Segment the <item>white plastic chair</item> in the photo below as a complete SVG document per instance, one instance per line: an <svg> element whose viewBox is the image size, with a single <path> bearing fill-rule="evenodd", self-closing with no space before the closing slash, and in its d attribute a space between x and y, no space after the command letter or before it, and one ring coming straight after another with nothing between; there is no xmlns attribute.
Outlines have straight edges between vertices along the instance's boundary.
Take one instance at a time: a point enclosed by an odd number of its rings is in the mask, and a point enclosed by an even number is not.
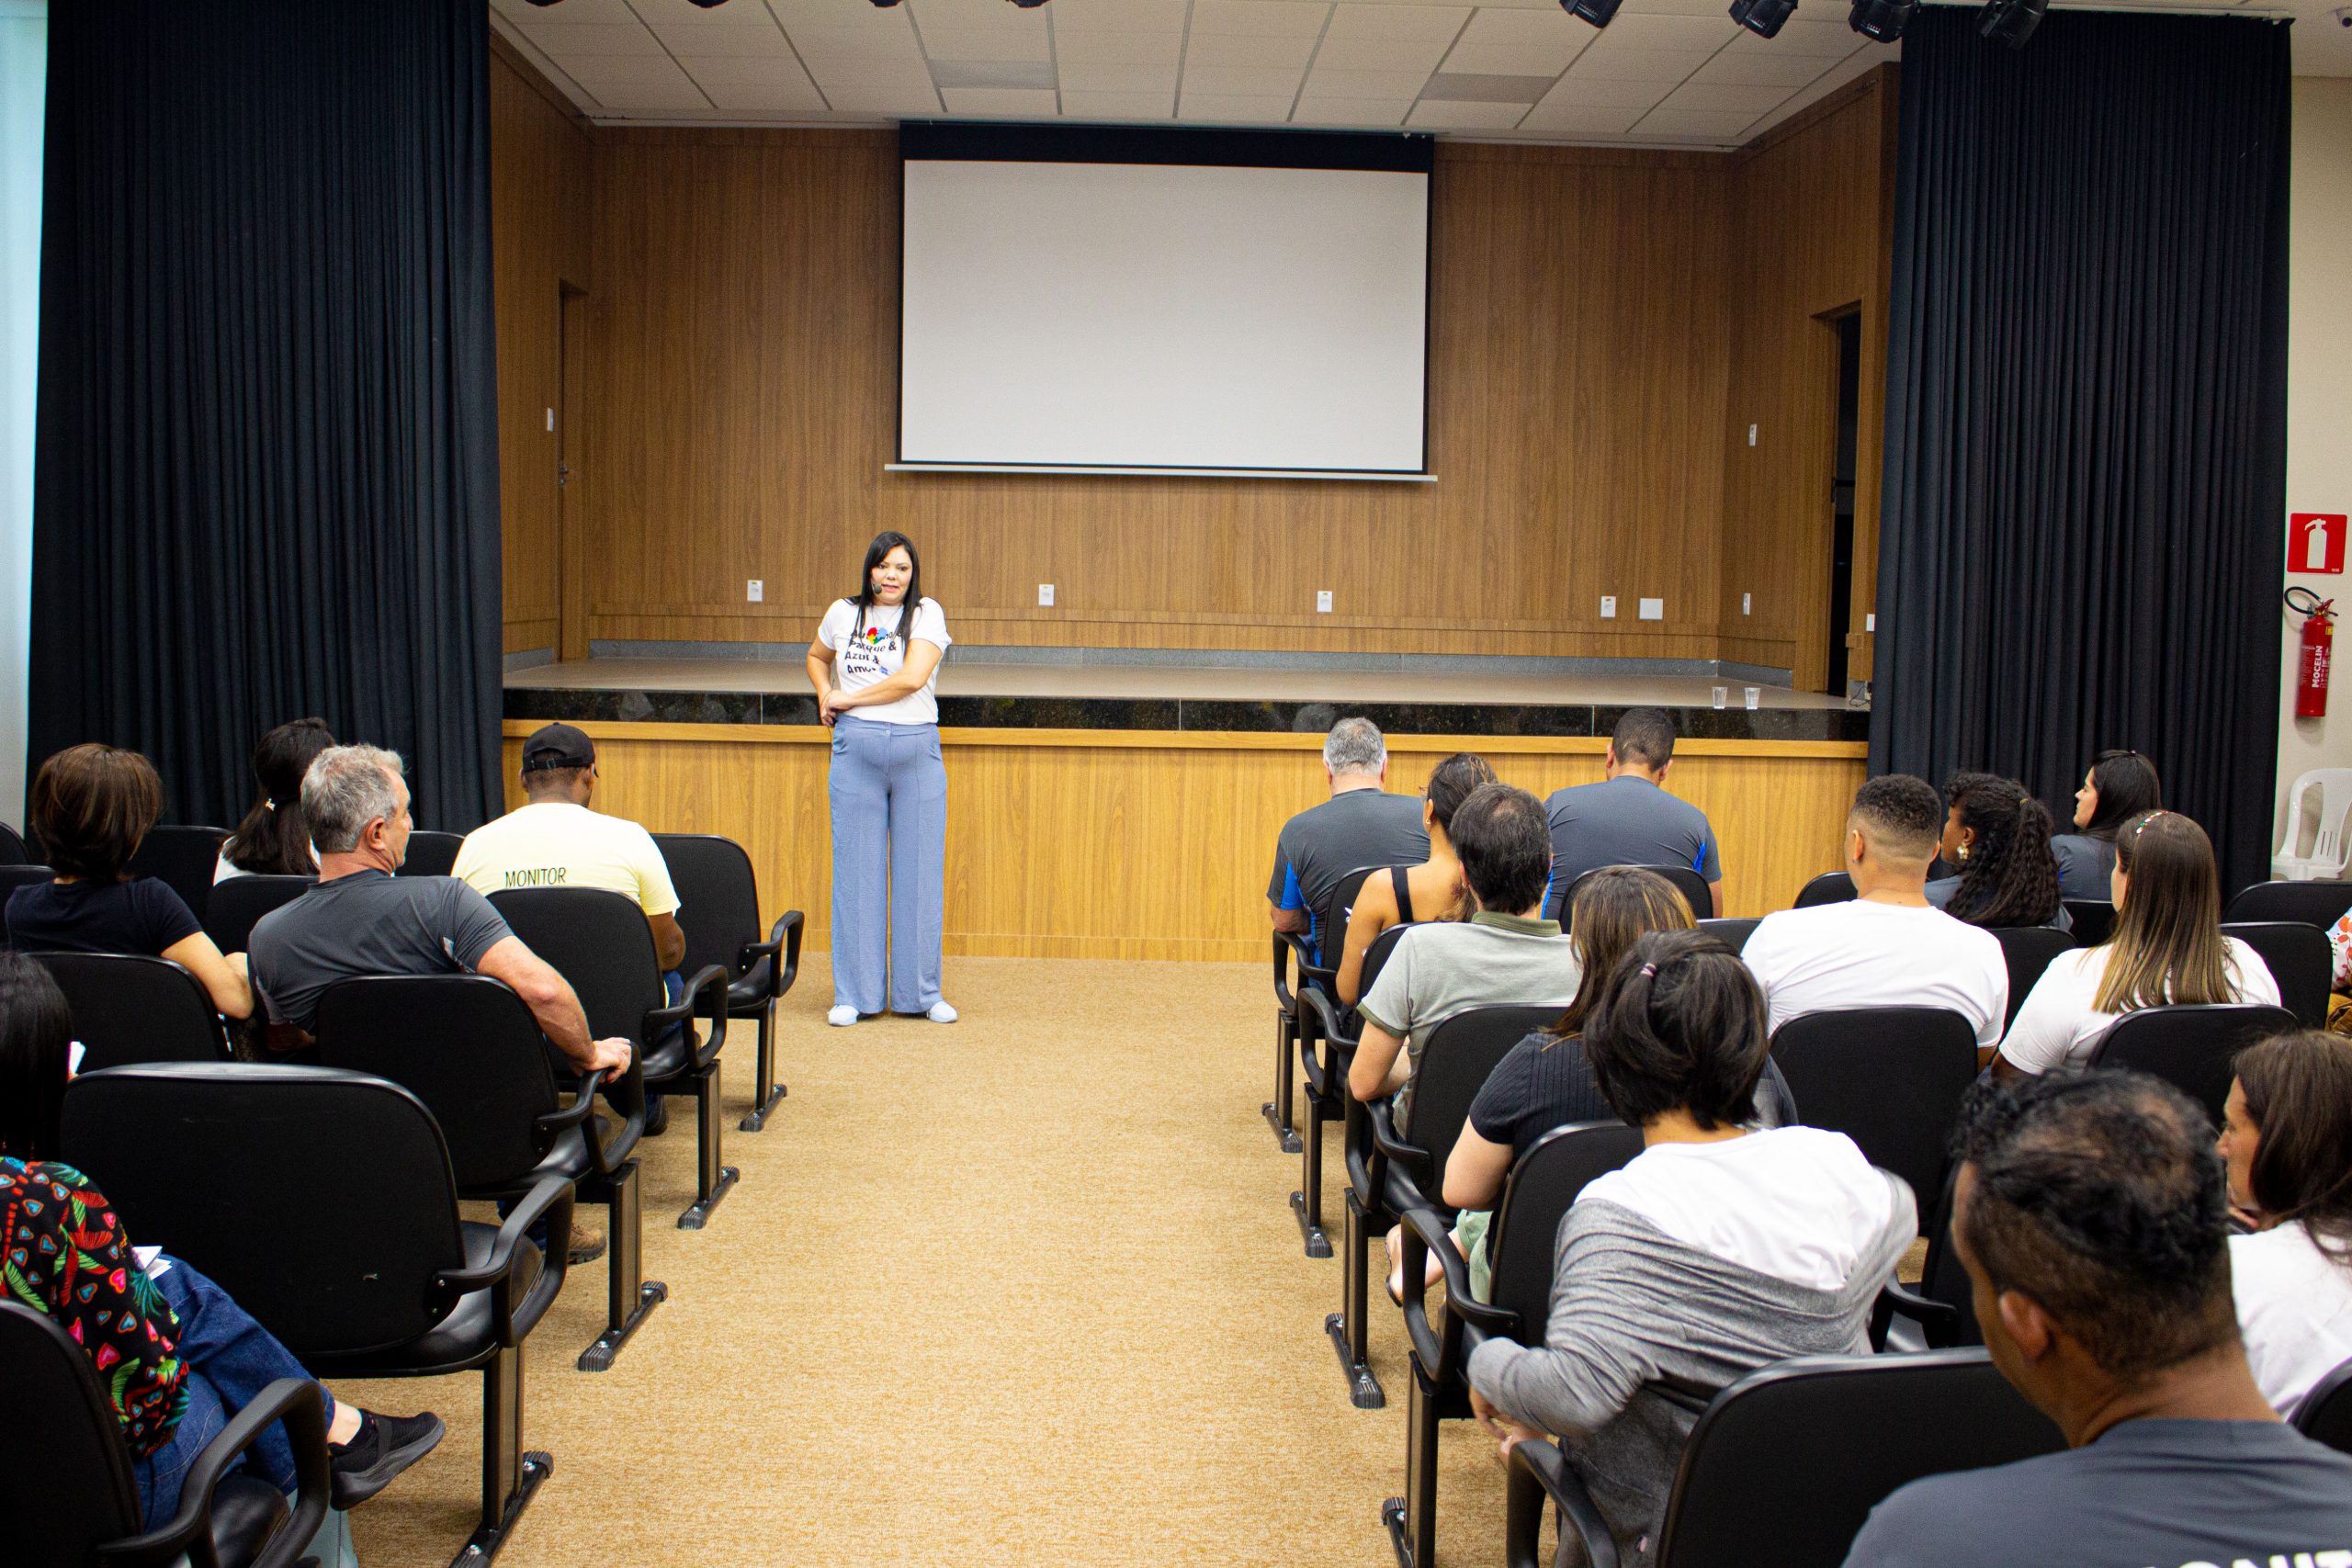
<svg viewBox="0 0 2352 1568"><path fill-rule="evenodd" d="M2282 838L2273 859L2273 876L2281 880L2341 880L2352 864L2352 844L2346 833L2347 817L2352 817L2352 769L2316 769L2299 775L2289 791ZM2316 795L2317 809L2308 852L2300 852L2304 834L2306 807Z"/></svg>

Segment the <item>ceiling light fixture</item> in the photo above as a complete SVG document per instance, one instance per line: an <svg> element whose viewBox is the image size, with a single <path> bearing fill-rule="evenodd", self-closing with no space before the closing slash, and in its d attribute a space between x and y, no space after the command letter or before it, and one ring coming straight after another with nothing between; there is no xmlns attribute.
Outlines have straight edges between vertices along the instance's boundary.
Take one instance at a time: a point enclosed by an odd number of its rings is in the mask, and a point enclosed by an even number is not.
<svg viewBox="0 0 2352 1568"><path fill-rule="evenodd" d="M1983 37L2004 43L2012 50L2021 49L2038 26L2046 7L2047 0L1990 0L1984 9L1980 22L1980 32Z"/></svg>
<svg viewBox="0 0 2352 1568"><path fill-rule="evenodd" d="M1022 8L1034 8L1045 5L1046 0L1010 0L1011 3Z"/></svg>
<svg viewBox="0 0 2352 1568"><path fill-rule="evenodd" d="M1764 39L1774 38L1796 7L1796 0L1735 0L1729 8L1729 16L1738 25Z"/></svg>
<svg viewBox="0 0 2352 1568"><path fill-rule="evenodd" d="M1560 0L1562 6L1571 16L1599 28L1604 28L1611 22L1623 0Z"/></svg>
<svg viewBox="0 0 2352 1568"><path fill-rule="evenodd" d="M873 5L880 8L889 8L894 7L899 4L899 0L870 0Z"/></svg>
<svg viewBox="0 0 2352 1568"><path fill-rule="evenodd" d="M1855 32L1880 43L1892 43L1899 40L1916 7L1916 0L1854 0L1849 16L1849 27Z"/></svg>
<svg viewBox="0 0 2352 1568"><path fill-rule="evenodd" d="M727 3L727 0L691 0L691 3L702 9L714 9Z"/></svg>
<svg viewBox="0 0 2352 1568"><path fill-rule="evenodd" d="M560 3L560 0L529 0L529 3L537 6L545 7L550 6Z"/></svg>

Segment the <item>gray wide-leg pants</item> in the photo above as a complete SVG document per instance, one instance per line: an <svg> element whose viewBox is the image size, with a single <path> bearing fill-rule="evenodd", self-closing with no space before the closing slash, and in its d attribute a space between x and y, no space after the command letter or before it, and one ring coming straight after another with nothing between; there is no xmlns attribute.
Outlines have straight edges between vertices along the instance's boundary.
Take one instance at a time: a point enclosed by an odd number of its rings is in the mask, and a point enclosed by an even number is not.
<svg viewBox="0 0 2352 1568"><path fill-rule="evenodd" d="M842 713L835 721L829 775L833 863L831 943L835 1005L848 1004L867 1014L884 1011L888 966L888 1010L921 1014L941 999L946 779L936 726L883 723Z"/></svg>

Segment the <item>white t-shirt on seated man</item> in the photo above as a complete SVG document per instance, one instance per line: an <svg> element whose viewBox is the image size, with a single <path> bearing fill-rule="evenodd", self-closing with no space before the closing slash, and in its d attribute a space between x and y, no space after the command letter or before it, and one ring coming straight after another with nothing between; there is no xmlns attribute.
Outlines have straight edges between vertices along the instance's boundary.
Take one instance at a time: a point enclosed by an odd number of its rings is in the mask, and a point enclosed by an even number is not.
<svg viewBox="0 0 2352 1568"><path fill-rule="evenodd" d="M851 694L900 673L910 641L918 639L933 645L944 653L953 643L939 602L926 596L915 606L910 625L904 604L867 606L861 624L857 605L849 599L835 600L824 615L816 636L819 642L835 653L831 682L837 689ZM938 713L935 691L937 667L919 689L895 701L860 706L850 711L857 719L905 725L936 724Z"/></svg>
<svg viewBox="0 0 2352 1568"><path fill-rule="evenodd" d="M1848 902L1776 912L1762 919L1741 953L1767 1000L1769 1031L1808 1013L1873 1007L1914 1006L1947 1009L1969 1020L1981 1048L2000 1039L2007 1006L2007 971L2000 945L1990 932L1960 920L1929 904L1923 890L1947 813L1939 792L1915 776L1892 774L1867 781L1858 792L1847 823L1844 851L1858 897Z"/></svg>

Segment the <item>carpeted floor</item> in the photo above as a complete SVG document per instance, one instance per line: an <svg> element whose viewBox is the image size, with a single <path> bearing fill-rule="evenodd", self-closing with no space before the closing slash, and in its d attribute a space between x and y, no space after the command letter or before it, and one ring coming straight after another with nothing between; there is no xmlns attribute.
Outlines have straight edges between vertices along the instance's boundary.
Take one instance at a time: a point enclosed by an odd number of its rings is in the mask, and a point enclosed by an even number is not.
<svg viewBox="0 0 2352 1568"><path fill-rule="evenodd" d="M1390 1407L1352 1409L1321 1322L1339 1306L1340 1262L1306 1259L1286 1199L1300 1176L1257 1113L1272 1080L1272 1000L1263 966L950 959L946 991L964 1014L953 1027L892 1019L829 1030L830 976L817 954L782 1010L781 1062L792 1093L761 1134L736 1132L753 1067L750 1028L729 1041L726 1157L743 1178L699 1234L672 1228L692 1191L693 1131L685 1116L645 1147L646 1273L673 1291L607 1373L582 1374L572 1361L603 1324L604 1264L578 1269L530 1344L525 1443L553 1452L556 1467L500 1560L514 1568L631 1563L873 1565L907 1563L1373 1565L1389 1562L1379 1503L1402 1490L1407 1363L1401 1318L1375 1291L1371 1348ZM471 1529L478 1499L479 1379L338 1385L338 1393L389 1410L438 1409L451 1428L440 1450L352 1518L368 1568L446 1562ZM1485 1436L1464 1423L1444 1432L1440 1562L1490 1562L1500 1555L1502 1476ZM1337 1240L1338 1136L1328 1145L1326 1201Z"/></svg>

